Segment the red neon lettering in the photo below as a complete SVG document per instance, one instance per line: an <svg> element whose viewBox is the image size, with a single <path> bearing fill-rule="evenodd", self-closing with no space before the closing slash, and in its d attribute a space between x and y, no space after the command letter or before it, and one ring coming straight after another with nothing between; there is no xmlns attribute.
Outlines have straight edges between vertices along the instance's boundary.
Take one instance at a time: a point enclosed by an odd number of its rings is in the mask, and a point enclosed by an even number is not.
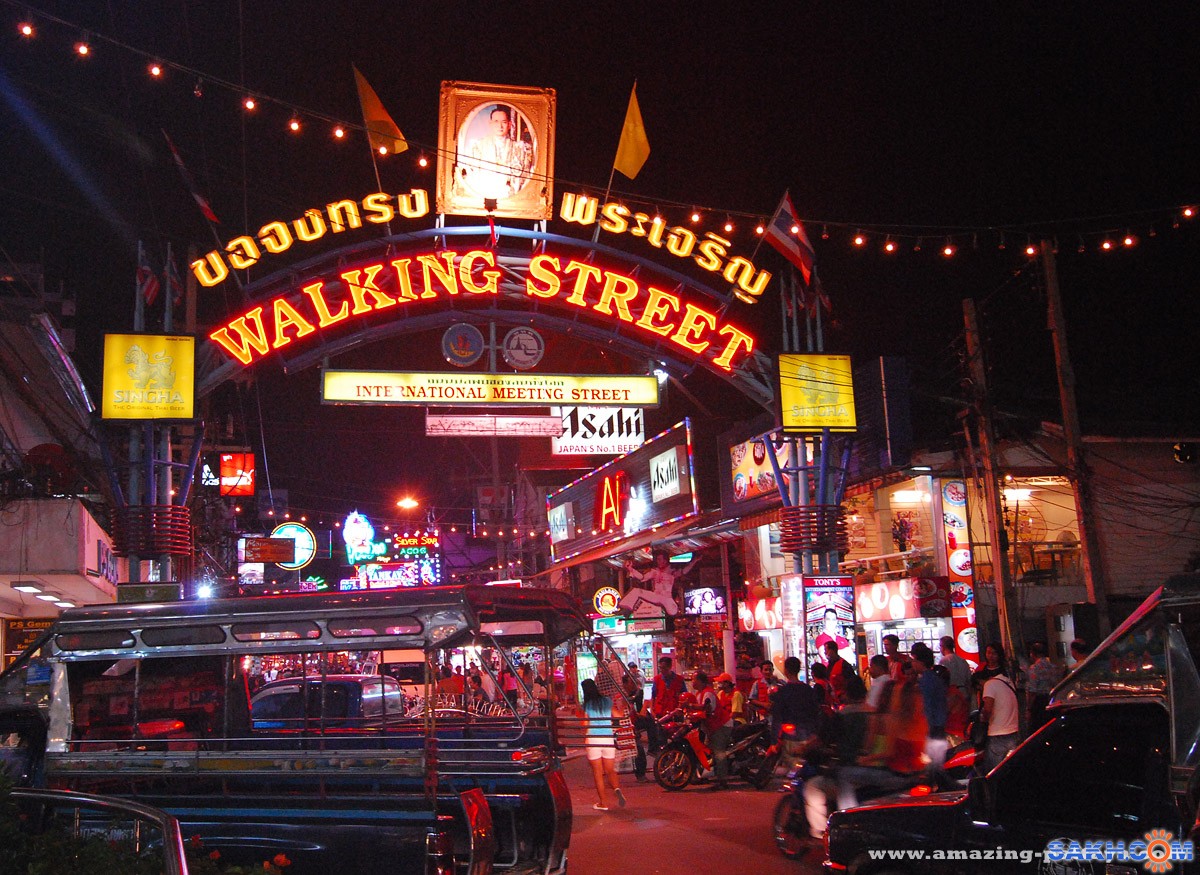
<svg viewBox="0 0 1200 875"><path fill-rule="evenodd" d="M230 322L228 326L224 326L210 333L210 338L219 344L244 365L250 364L254 357L252 350L263 356L270 350L266 337L262 321L263 307L259 306ZM236 333L237 338L231 337L229 329Z"/></svg>
<svg viewBox="0 0 1200 875"><path fill-rule="evenodd" d="M273 303L274 323L274 338L272 344L273 350L289 344L293 340L284 331L290 326L296 329L296 338L300 338L315 331L314 327L306 320L300 314L286 299L281 297L276 299Z"/></svg>
<svg viewBox="0 0 1200 875"><path fill-rule="evenodd" d="M600 302L593 307L596 311L612 315L612 303L616 304L618 318L626 322L634 322L629 309L629 302L637 297L639 291L637 283L631 279L622 275L610 272L605 272L605 281L601 294ZM618 285L623 287L623 291L618 291Z"/></svg>

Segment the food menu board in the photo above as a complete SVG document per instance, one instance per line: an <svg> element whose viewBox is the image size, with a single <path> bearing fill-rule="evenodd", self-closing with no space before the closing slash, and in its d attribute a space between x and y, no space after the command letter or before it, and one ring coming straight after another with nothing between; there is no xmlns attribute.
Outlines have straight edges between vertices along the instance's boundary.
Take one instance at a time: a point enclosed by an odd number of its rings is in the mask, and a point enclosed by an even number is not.
<svg viewBox="0 0 1200 875"><path fill-rule="evenodd" d="M760 439L738 443L730 447L731 461L731 471L734 500L740 502L766 495L776 495L778 488L774 471L769 460L765 441ZM772 441L780 466L786 464L786 441ZM791 481L788 475L783 473L785 484Z"/></svg>
<svg viewBox="0 0 1200 875"><path fill-rule="evenodd" d="M966 483L962 480L944 480L941 485L941 510L950 589L952 625L958 653L974 667L978 660L979 650L974 597L972 551L968 536L967 516L968 508Z"/></svg>

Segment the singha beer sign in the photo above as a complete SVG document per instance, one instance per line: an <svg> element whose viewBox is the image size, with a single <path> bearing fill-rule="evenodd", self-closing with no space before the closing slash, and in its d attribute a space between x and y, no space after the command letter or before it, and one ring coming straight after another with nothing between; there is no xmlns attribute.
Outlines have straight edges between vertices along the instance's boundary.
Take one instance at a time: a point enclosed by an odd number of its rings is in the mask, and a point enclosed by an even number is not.
<svg viewBox="0 0 1200 875"><path fill-rule="evenodd" d="M190 336L131 334L106 334L104 339L102 417L106 419L159 420L189 420L193 418L195 387L195 338Z"/></svg>

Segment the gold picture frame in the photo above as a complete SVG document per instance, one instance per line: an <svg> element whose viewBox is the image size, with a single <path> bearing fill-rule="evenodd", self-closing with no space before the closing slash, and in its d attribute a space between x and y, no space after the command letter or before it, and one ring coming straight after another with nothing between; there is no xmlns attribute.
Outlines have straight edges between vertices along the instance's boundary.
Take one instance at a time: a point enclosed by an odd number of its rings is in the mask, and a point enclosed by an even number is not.
<svg viewBox="0 0 1200 875"><path fill-rule="evenodd" d="M443 81L440 93L436 210L442 214L540 220L552 218L556 93L554 89Z"/></svg>

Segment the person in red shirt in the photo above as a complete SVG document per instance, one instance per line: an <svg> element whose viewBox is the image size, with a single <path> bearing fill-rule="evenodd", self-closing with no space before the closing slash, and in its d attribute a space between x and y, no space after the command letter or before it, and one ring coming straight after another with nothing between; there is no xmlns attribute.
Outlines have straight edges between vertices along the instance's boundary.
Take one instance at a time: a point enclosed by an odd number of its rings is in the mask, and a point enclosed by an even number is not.
<svg viewBox="0 0 1200 875"><path fill-rule="evenodd" d="M664 656L658 660L659 672L652 681L652 693L650 709L653 718L660 719L680 706L680 697L687 691L684 679L673 670L673 658ZM661 746L663 740L657 722L652 725L649 739L651 751L657 751Z"/></svg>
<svg viewBox="0 0 1200 875"><path fill-rule="evenodd" d="M845 702L847 686L851 677L858 676L853 666L845 659L840 656L838 642L832 641L826 641L823 646L825 654L829 687L832 691L834 703L839 705Z"/></svg>

